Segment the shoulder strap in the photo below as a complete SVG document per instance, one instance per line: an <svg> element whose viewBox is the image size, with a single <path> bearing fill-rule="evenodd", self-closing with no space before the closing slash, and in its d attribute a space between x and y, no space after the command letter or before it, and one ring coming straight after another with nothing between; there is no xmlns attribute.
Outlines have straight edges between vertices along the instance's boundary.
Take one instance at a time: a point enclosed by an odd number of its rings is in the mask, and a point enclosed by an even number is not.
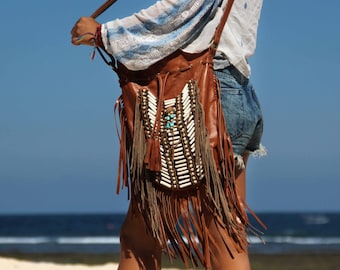
<svg viewBox="0 0 340 270"><path fill-rule="evenodd" d="M116 2L118 0L108 0L103 4L93 13L92 13L91 17L94 18L96 18L109 8L112 4Z"/></svg>
<svg viewBox="0 0 340 270"><path fill-rule="evenodd" d="M219 43L224 27L226 23L232 7L234 0L228 0L224 13L219 24L216 29L213 39L211 47L212 48L214 53L215 53Z"/></svg>

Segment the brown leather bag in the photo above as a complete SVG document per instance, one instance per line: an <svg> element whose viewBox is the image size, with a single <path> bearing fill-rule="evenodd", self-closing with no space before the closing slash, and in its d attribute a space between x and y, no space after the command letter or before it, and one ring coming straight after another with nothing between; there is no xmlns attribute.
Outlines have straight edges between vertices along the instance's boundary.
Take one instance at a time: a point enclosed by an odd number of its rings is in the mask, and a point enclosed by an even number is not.
<svg viewBox="0 0 340 270"><path fill-rule="evenodd" d="M179 50L143 71L131 71L121 64L113 65L113 69L117 72L122 92L115 109L119 111L121 125L117 193L122 185L128 187L132 202L136 204L151 232L170 256L180 255L188 266L188 259L197 266L197 258L206 268L210 268L210 235L203 211L205 208L228 233L221 232L221 238L231 237L239 250L245 249L247 244L244 235L244 226L248 225L247 215L240 205L235 189L234 160L231 142L225 126L225 121L220 101L220 86L213 69L213 59L219 39L233 2L229 0L223 17L216 31L212 46L204 52L196 54L185 53Z"/></svg>

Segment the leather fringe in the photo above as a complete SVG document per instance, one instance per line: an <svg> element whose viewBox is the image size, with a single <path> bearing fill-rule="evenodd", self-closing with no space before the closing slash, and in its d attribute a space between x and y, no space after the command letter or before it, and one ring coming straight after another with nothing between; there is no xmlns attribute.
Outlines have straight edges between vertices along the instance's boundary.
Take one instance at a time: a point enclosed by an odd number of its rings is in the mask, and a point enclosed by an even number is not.
<svg viewBox="0 0 340 270"><path fill-rule="evenodd" d="M220 161L221 170L217 169L213 151L210 146L209 139L204 121L204 112L197 95L196 125L197 129L196 140L196 147L203 163L205 178L201 184L189 190L172 192L161 188L158 184L152 181L154 172L147 170L144 161L144 157L147 149L142 119L140 112L140 101L137 97L135 108L134 133L132 144L122 140L120 155L120 166L130 166L130 183L127 183L127 176L124 170L124 184L131 187L131 194L135 199L149 229L162 246L170 259L180 256L188 268L190 264L197 266L199 262L210 270L211 264L210 244L213 244L203 212L203 208L208 209L219 225L227 230L228 236L223 229L220 233L231 256L233 256L227 244L226 238L230 237L235 241L236 250L244 250L247 246L247 242L244 236L244 228L249 225L247 214L242 208L237 197L233 173L235 165L231 147L231 143L227 134L221 137L221 146L224 151L224 159ZM121 115L122 133L126 132L124 126L124 117ZM121 158L126 158L127 156L130 162L122 161ZM120 113L125 109L121 103ZM122 138L127 138L125 134L121 134Z"/></svg>

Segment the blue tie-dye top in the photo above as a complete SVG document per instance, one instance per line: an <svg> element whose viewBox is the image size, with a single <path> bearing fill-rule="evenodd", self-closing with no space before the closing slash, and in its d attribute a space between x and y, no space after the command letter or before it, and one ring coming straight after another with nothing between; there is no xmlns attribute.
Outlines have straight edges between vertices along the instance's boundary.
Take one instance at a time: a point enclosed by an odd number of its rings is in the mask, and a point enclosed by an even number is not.
<svg viewBox="0 0 340 270"><path fill-rule="evenodd" d="M150 7L131 16L106 23L102 25L102 34L103 42L108 52L114 55L117 60L123 63L129 68L135 70L143 69L175 51L178 49L183 48L197 37L205 26L214 16L221 1L217 0L160 0ZM210 41L212 36L208 37Z"/></svg>
<svg viewBox="0 0 340 270"><path fill-rule="evenodd" d="M191 53L203 51L209 46L224 9L227 4L228 0L160 0L150 7L128 17L111 21L102 25L102 35L103 43L107 51L128 68L132 70L142 70L179 49ZM235 66L246 76L250 76L250 67L247 61L248 57L252 56L255 50L258 25L262 6L262 0L235 0L218 48L226 57L228 61Z"/></svg>

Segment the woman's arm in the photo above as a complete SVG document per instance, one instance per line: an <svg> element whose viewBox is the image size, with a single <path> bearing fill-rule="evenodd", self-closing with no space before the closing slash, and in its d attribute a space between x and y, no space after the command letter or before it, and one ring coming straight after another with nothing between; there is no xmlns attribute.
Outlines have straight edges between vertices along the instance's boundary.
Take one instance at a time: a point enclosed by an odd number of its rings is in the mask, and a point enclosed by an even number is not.
<svg viewBox="0 0 340 270"><path fill-rule="evenodd" d="M205 26L213 17L221 1L219 0L160 0L150 7L132 15L122 19L118 19L102 24L101 29L101 35L103 44L106 50L113 55L118 61L122 63L130 69L135 70L144 69L168 55L177 50L184 47L197 37ZM89 18L82 18L78 23L73 31L79 35L83 33L90 32L95 33L98 22ZM75 45L80 44L84 44L88 45L93 44L93 40L88 37L82 41L76 40L76 34L72 40ZM91 26L87 29L84 27L80 30L85 19L90 21L86 22Z"/></svg>

